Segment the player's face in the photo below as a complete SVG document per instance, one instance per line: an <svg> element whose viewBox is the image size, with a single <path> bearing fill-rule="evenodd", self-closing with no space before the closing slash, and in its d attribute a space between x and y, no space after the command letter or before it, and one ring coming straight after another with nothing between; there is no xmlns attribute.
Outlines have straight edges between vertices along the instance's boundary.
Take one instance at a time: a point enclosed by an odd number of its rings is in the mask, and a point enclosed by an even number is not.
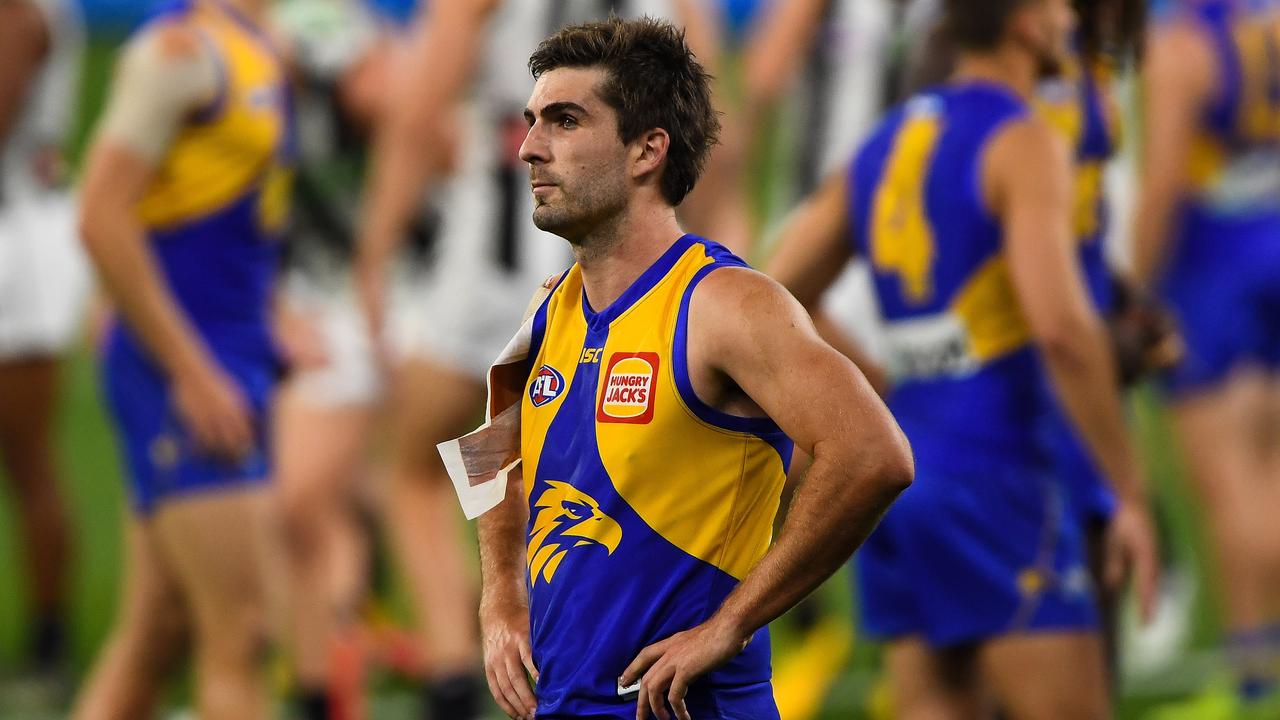
<svg viewBox="0 0 1280 720"><path fill-rule="evenodd" d="M1076 16L1069 0L1039 0L1028 4L1021 17L1019 35L1022 42L1035 55L1042 75L1049 76L1058 74L1070 56L1072 34L1075 28Z"/></svg>
<svg viewBox="0 0 1280 720"><path fill-rule="evenodd" d="M616 112L600 98L597 89L605 79L605 70L597 68L560 68L545 73L537 81L524 116L531 126L520 150L520 158L530 164L530 178L535 205L533 219L537 227L561 236L576 244L582 242L593 230L625 208L628 200L627 149L619 137Z"/></svg>

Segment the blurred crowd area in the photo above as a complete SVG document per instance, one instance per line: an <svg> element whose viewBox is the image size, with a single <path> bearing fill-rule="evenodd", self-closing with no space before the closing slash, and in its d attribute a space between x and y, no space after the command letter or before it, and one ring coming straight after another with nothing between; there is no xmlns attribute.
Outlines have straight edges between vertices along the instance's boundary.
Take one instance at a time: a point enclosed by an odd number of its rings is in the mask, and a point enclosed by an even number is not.
<svg viewBox="0 0 1280 720"><path fill-rule="evenodd" d="M338 694L370 718L410 717L420 701L415 676L424 660L414 616L425 592L393 557L399 531L437 522L440 513L407 518L400 530L383 522L399 497L384 486L399 464L390 422L369 419L387 406L377 369L364 344L335 298L351 297L350 264L358 227L366 153L398 66L426 10L407 0L276 0L270 10L290 62L295 89L300 166L291 232L280 287L294 313L281 321L293 358L312 369L343 362L344 377L307 376L323 408L356 398L361 413L337 418L333 436L363 448L331 493L343 503L341 562L331 583L347 584L350 620L335 655L346 673ZM725 131L688 221L759 265L769 258L775 228L826 175L846 163L869 128L910 87L911 57L937 8L930 0L795 0L795 14L815 13L790 37L770 37L770 23L786 22L788 0L685 0L706 22L697 40L715 72ZM124 551L121 526L130 506L120 453L104 410L93 358L111 314L79 252L50 243L45 262L56 265L42 291L57 295L53 333L65 337L51 435L61 514L33 520L20 515L22 489L0 495L0 718L57 718L104 642L116 612ZM1121 717L1212 717L1231 690L1219 609L1222 586L1207 550L1205 524L1156 392L1142 384L1130 394L1133 427L1144 451L1165 565L1157 613L1143 626L1128 601L1119 607L1118 702ZM0 123L0 143L28 142L47 150L48 187L67 190L21 219L23 231L73 238L74 193L82 155L103 105L120 45L153 9L140 0L35 0L55 22L57 79L42 90L41 107L20 129ZM894 705L881 680L879 650L858 635L851 574L843 572L774 626L776 690L784 718L892 718ZM433 198L414 221L392 292L401 305L451 316L437 327L492 322L509 335L520 318L487 318L487 310L455 305L418 287L424 277L447 289L471 272L440 230L442 206L471 201L459 194ZM1114 82L1118 121L1131 132L1105 169L1109 214L1107 260L1121 271L1129 265L1136 150L1141 144L1135 63L1125 58ZM533 86L515 51L490 55L506 65L482 68L484 86L452 111L464 127L480 112L497 133L483 143L508 150L524 129L519 106L495 108ZM865 270L854 265L827 297L824 308L878 358L884 358ZM57 597L37 597L29 553L43 521L65 528L66 547L43 548L64 571ZM501 263L554 265L565 257L562 246L521 246L527 237L516 231L512 247L487 237ZM282 699L298 686L287 652L273 654L273 684ZM550 1L565 18L598 16L605 7L645 3ZM475 551L470 528L450 518L434 531L457 535L467 578ZM500 179L479 176L493 194L523 185L523 166L499 163ZM521 7L533 16L542 0L508 0L492 21L498 39ZM180 682L165 695L166 716L188 717L190 684ZM468 394L448 429L473 427L483 416ZM413 313L392 311L389 326L412 345ZM5 302L5 275L7 227L0 224L0 306ZM451 348L453 373L477 364L463 347ZM467 173L469 148L452 148L450 172ZM525 197L500 206L520 223L527 219ZM457 510L450 491L433 495L444 516ZM311 444L324 446L326 426L317 424ZM0 186L0 218L19 227L4 211L8 198ZM422 407L432 408L434 388L426 387ZM517 286L507 291L526 298L532 288ZM1157 715L1171 706L1184 714Z"/></svg>

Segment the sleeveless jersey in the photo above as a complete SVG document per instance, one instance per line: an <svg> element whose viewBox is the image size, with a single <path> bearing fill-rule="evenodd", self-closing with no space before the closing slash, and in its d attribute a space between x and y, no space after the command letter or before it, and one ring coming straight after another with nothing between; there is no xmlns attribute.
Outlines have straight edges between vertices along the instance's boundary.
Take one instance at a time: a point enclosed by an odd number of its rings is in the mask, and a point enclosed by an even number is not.
<svg viewBox="0 0 1280 720"><path fill-rule="evenodd" d="M293 149L289 90L285 70L269 38L233 9L214 0L203 0L164 11L166 16L185 16L215 53L219 72L218 93L210 105L199 110L177 134L137 209L175 299L223 362L238 358L255 363L275 356L267 327L270 296L289 200Z"/></svg>
<svg viewBox="0 0 1280 720"><path fill-rule="evenodd" d="M850 165L853 250L870 261L875 291L885 323L891 365L901 378L887 402L910 440L923 468L933 463L1040 463L1044 458L1033 427L1050 405L1043 371L1006 268L1001 226L984 206L980 187L981 157L986 144L1002 126L1032 112L1022 100L998 85L974 83L943 87L915 96L889 114Z"/></svg>
<svg viewBox="0 0 1280 720"><path fill-rule="evenodd" d="M1080 245L1080 257L1088 289L1097 309L1105 313L1111 306L1111 287L1104 246L1109 221L1104 184L1106 164L1116 152L1120 140L1119 115L1111 89L1112 69L1104 64L1087 66L1077 57L1065 68L1061 77L1042 84L1035 102L1036 112L1066 139L1074 157L1073 232Z"/></svg>
<svg viewBox="0 0 1280 720"><path fill-rule="evenodd" d="M577 717L620 710L617 679L644 646L706 621L767 550L792 445L770 419L729 416L703 403L693 392L686 363L687 321L690 298L699 281L717 268L746 266L720 245L686 234L610 306L597 311L588 306L578 265L572 267L534 316L530 356L533 367L522 403L522 460L530 515L527 544L533 652L540 673L538 717ZM769 688L770 652L767 629L760 630L740 655L694 684L689 697L706 699L750 687Z"/></svg>
<svg viewBox="0 0 1280 720"><path fill-rule="evenodd" d="M1210 0L1185 6L1174 16L1194 23L1211 43L1219 72L1216 97L1201 119L1201 126L1193 145L1188 168L1191 190L1184 204L1184 230L1186 242L1229 242L1238 237L1275 238L1280 231L1280 13L1273 3L1247 2L1243 0Z"/></svg>

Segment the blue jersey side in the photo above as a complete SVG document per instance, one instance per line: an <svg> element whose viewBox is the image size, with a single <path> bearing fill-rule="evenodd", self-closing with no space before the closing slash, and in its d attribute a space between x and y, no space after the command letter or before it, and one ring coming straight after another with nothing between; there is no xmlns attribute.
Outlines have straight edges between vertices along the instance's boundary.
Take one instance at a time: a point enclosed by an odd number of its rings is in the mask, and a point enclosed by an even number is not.
<svg viewBox="0 0 1280 720"><path fill-rule="evenodd" d="M871 261L874 288L886 325L891 357L900 378L887 403L905 430L923 466L945 459L947 463L1043 462L1044 457L1033 428L1048 407L1043 372L1027 332L1013 329L994 345L978 336L994 326L1021 322L1021 315L1000 272L1002 268L1002 233L998 221L985 209L980 186L980 161L986 144L1005 124L1028 116L1028 105L1001 86L975 83L937 89L913 98L890 114L872 135L851 165L850 201L854 250ZM893 243L909 241L888 231L877 241L878 196L902 180L891 168L908 124L932 114L940 130L921 177L905 180L919 183L925 223L932 237L927 282L930 292L923 295L905 283L903 274L877 260L894 254ZM977 303L989 317L974 317L970 309L958 306L975 283L988 283L995 303Z"/></svg>

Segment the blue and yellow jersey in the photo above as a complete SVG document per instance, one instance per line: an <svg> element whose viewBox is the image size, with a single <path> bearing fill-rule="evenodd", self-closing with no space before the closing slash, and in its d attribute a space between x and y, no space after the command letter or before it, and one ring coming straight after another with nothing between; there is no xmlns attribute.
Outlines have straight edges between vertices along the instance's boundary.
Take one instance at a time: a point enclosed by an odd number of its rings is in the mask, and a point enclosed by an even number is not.
<svg viewBox="0 0 1280 720"><path fill-rule="evenodd" d="M137 209L170 288L181 307L218 355L259 355L271 351L267 328L271 286L279 251L278 237L286 219L291 184L292 122L286 71L272 43L264 33L231 8L215 0L197 0L167 8L155 22L181 21L190 23L218 60L219 86L213 102L192 115L176 135Z"/></svg>
<svg viewBox="0 0 1280 720"><path fill-rule="evenodd" d="M1193 243L1198 236L1229 241L1242 234L1273 237L1280 225L1280 12L1275 3L1238 0L1204 0L1183 5L1173 12L1173 21L1194 23L1209 42L1217 59L1218 74L1215 99L1205 112L1191 151L1187 172L1191 187L1184 206L1184 231Z"/></svg>
<svg viewBox="0 0 1280 720"><path fill-rule="evenodd" d="M527 553L534 660L540 672L538 717L578 717L620 712L617 679L643 647L705 621L767 551L792 444L770 419L729 416L701 402L692 390L687 364L687 322L691 296L699 281L718 268L745 264L716 243L686 234L611 305L598 311L588 306L578 265L569 270L534 316L530 373L522 404L522 456L529 513ZM770 654L767 630L761 629L741 654L694 685L689 700L705 709L736 693L769 689Z"/></svg>
<svg viewBox="0 0 1280 720"><path fill-rule="evenodd" d="M1105 256L1104 240L1108 227L1108 208L1105 198L1105 164L1114 156L1120 141L1119 112L1112 93L1112 69L1104 63L1086 64L1077 57L1068 63L1060 77L1042 84L1034 104L1038 114L1065 138L1074 155L1073 232L1080 245L1080 255L1086 281L1096 308L1104 312L1111 307L1111 282Z"/></svg>
<svg viewBox="0 0 1280 720"><path fill-rule="evenodd" d="M887 403L910 440L923 473L935 457L949 463L1040 462L1034 427L1048 405L1043 370L1032 346L1032 338L1007 271L1001 225L985 208L980 180L982 152L999 129L1034 112L1025 102L1001 86L977 82L937 88L914 97L888 114L851 163L849 187L854 251L870 262L873 285L884 320L890 367L900 378Z"/></svg>

